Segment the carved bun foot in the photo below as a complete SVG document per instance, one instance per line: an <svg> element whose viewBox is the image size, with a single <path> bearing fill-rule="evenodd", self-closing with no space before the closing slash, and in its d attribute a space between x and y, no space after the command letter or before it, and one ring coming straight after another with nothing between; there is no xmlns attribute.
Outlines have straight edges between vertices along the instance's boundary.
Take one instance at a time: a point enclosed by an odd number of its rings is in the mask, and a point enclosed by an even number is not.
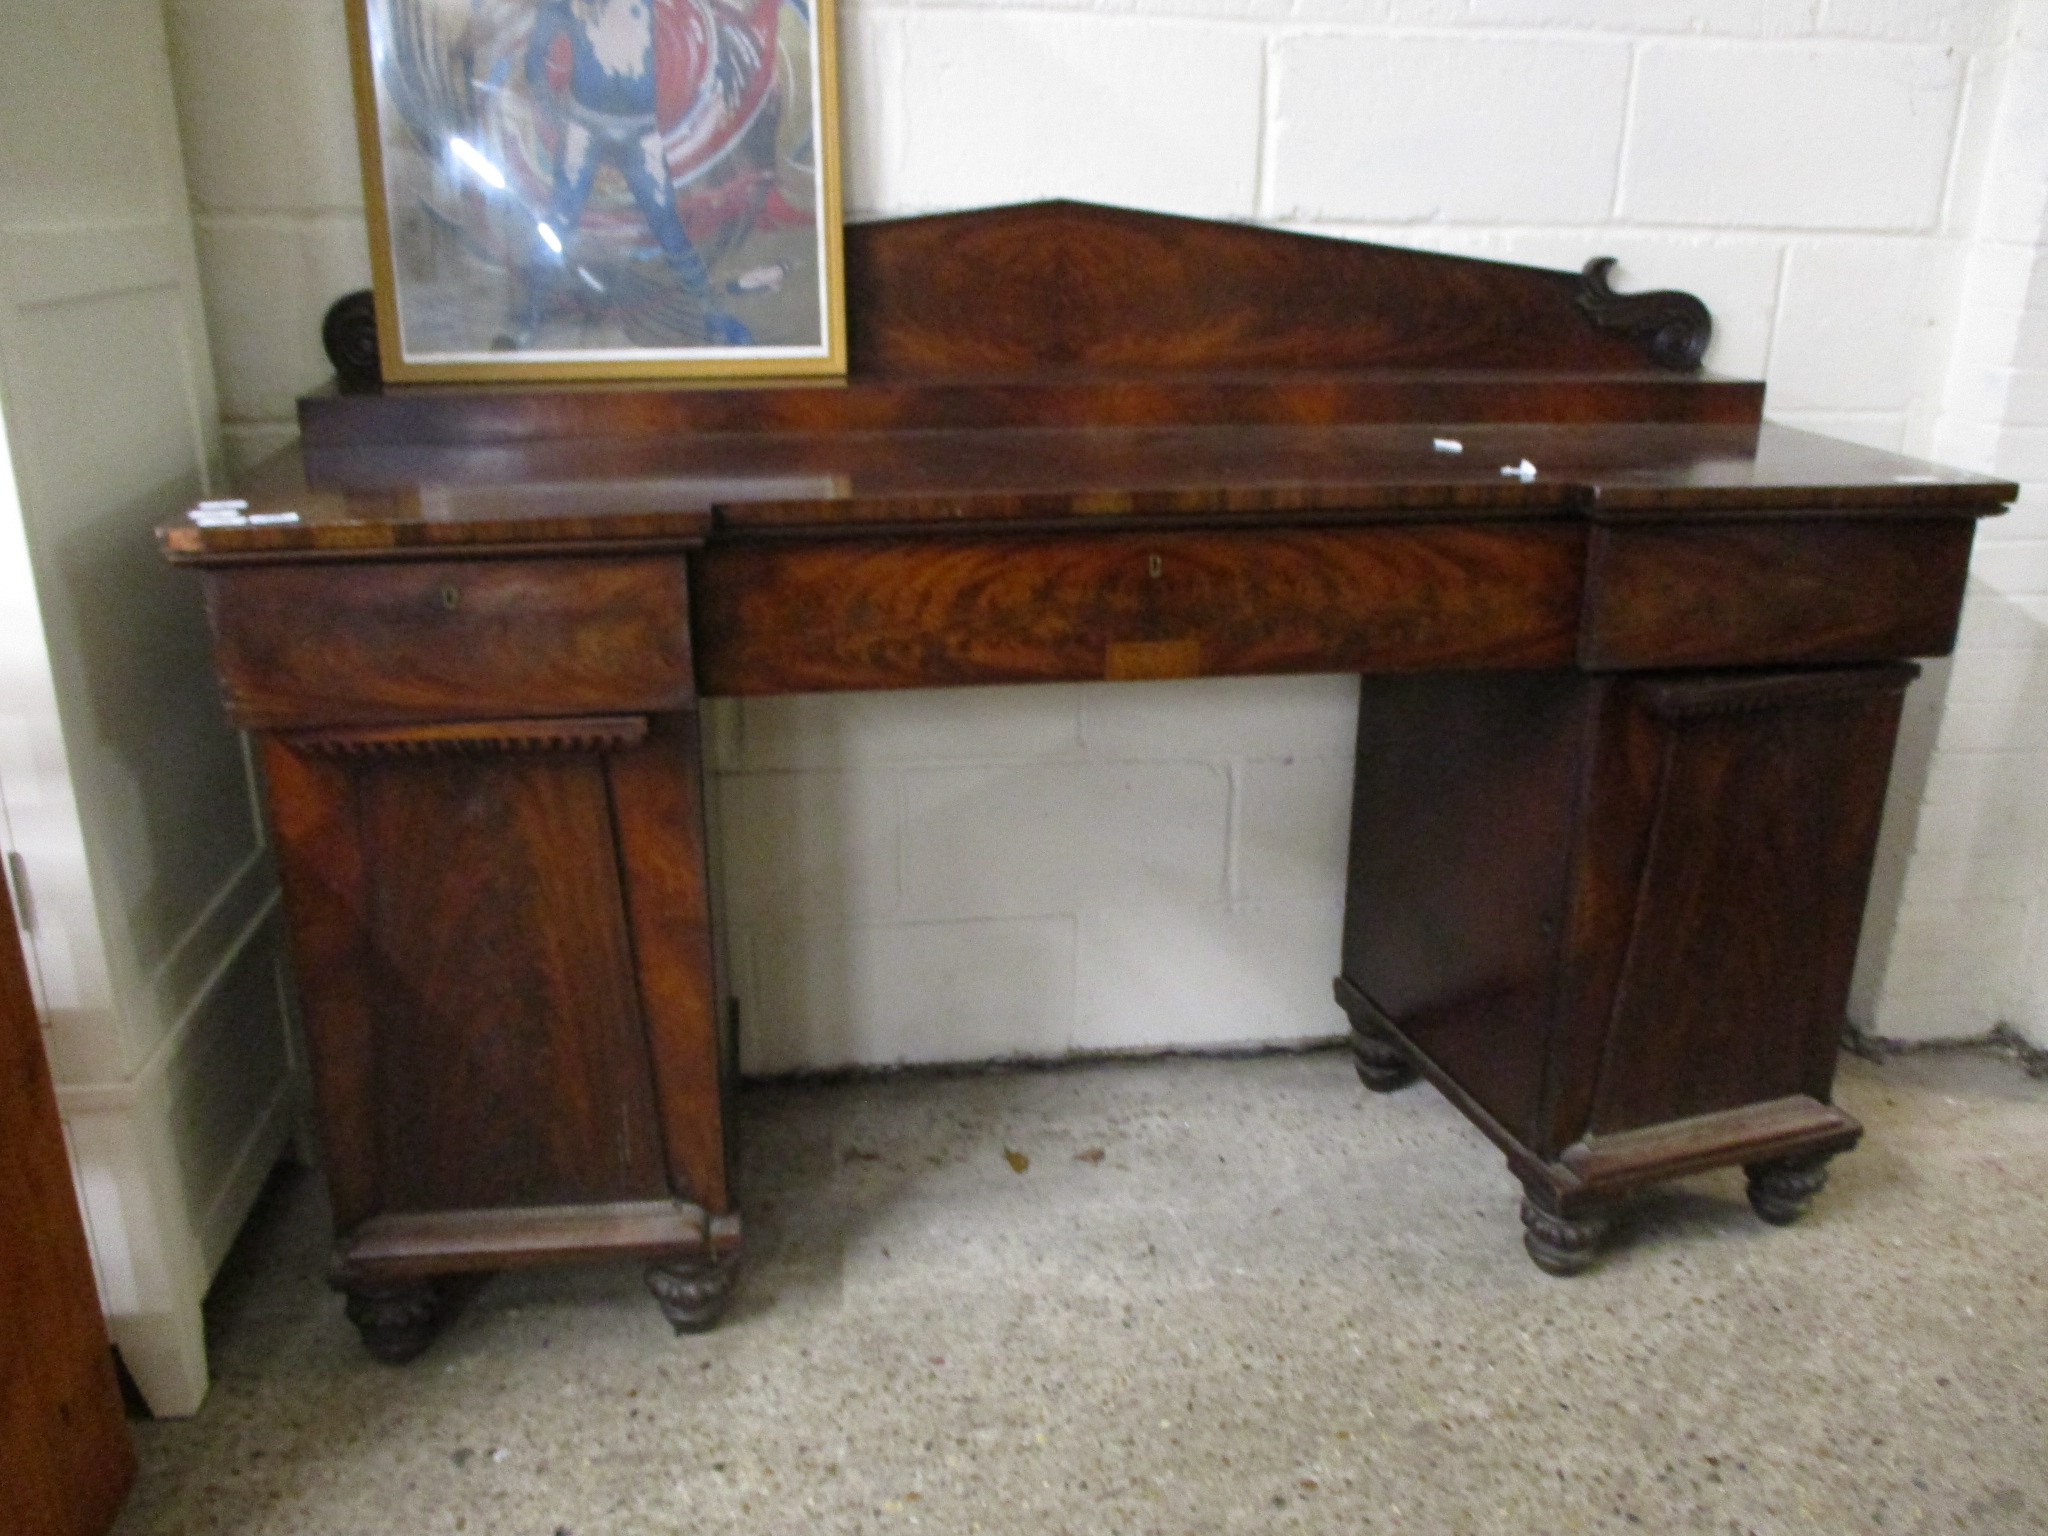
<svg viewBox="0 0 2048 1536"><path fill-rule="evenodd" d="M666 1262L649 1265L645 1279L663 1314L678 1333L706 1332L716 1326L730 1301L737 1266L733 1256L719 1260Z"/></svg>
<svg viewBox="0 0 2048 1536"><path fill-rule="evenodd" d="M1604 1212L1568 1217L1547 1208L1532 1197L1524 1197L1521 1207L1525 1249L1534 1263L1548 1274L1563 1277L1579 1274L1592 1265L1609 1228L1610 1217Z"/></svg>
<svg viewBox="0 0 2048 1536"><path fill-rule="evenodd" d="M346 1315L358 1330L364 1349L379 1360L392 1364L408 1363L426 1349L448 1317L448 1292L442 1283L432 1279L382 1283L350 1283L341 1287L346 1295Z"/></svg>
<svg viewBox="0 0 2048 1536"><path fill-rule="evenodd" d="M1384 1034L1353 1023L1350 1039L1355 1068L1361 1081L1371 1092L1388 1093L1406 1087L1417 1079L1419 1072L1406 1053Z"/></svg>
<svg viewBox="0 0 2048 1536"><path fill-rule="evenodd" d="M1757 1215L1766 1222L1781 1226L1792 1224L1803 1215L1826 1182L1831 1153L1812 1156L1746 1165L1749 1201Z"/></svg>

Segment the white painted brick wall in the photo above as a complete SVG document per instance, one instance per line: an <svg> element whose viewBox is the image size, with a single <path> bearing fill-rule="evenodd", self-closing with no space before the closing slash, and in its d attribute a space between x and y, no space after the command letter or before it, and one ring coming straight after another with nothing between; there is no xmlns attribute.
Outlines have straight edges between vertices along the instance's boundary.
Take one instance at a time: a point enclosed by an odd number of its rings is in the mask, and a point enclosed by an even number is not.
<svg viewBox="0 0 2048 1536"><path fill-rule="evenodd" d="M1277 218L1591 222L1604 218L1612 203L1628 86L1630 48L1623 41L1370 36L1313 33L1275 40L1272 171L1263 216Z"/></svg>
<svg viewBox="0 0 2048 1536"><path fill-rule="evenodd" d="M902 876L906 912L924 918L1040 915L1135 902L1206 904L1225 898L1229 840L1230 776L1225 764L1184 762L1088 763L1074 764L1000 764L918 769L904 775Z"/></svg>
<svg viewBox="0 0 2048 1536"><path fill-rule="evenodd" d="M1947 411L1932 433L1938 447L1967 463L2032 483L2013 513L1981 529L1957 653L1938 679L1944 699L1918 803L1893 805L1886 836L1895 846L1910 837L1890 944L1867 942L1864 969L1870 1020L1881 1033L1906 1037L1942 1036L2009 1022L2037 1040L2048 1038L2048 803L2038 787L2048 782L2048 565L2040 510L2048 485L2048 462L2029 416L2034 399L2022 382L2048 359L2048 330L2032 320L2048 302L2043 275L2044 212L2048 207L2048 57L2032 47L1996 50L1973 65L1982 115L1993 124L1975 191L1976 234L1960 286Z"/></svg>
<svg viewBox="0 0 2048 1536"><path fill-rule="evenodd" d="M1245 902L1267 905L1274 902L1319 903L1342 888L1346 860L1351 782L1351 752L1342 755L1247 762L1235 766L1234 854L1230 876L1231 896Z"/></svg>
<svg viewBox="0 0 2048 1536"><path fill-rule="evenodd" d="M735 930L751 961L744 996L743 1069L758 1074L879 1062L937 1062L1064 1054L1074 1048L1076 942L1072 916L874 924L816 924Z"/></svg>
<svg viewBox="0 0 2048 1536"><path fill-rule="evenodd" d="M310 210L360 210L363 196L353 133L335 130L352 127L352 92L343 6L291 0L171 0L165 7L177 83L181 137L188 153L190 195L201 209L297 215Z"/></svg>
<svg viewBox="0 0 2048 1536"><path fill-rule="evenodd" d="M2048 507L2048 286L2041 273L2048 176L2048 0L847 0L842 9L846 202L863 217L1057 194L1569 268L1613 252L1623 287L1682 286L1705 297L1718 319L1710 367L1769 378L1773 416L1864 441L1943 455L2039 483L2018 515L1985 530L1956 660L1936 666L1912 697L1856 994L1859 1018L1892 1035L1962 1034L2011 1020L2048 1041L2048 795ZM719 703L706 712L727 955L744 1010L748 1070L1312 1037L1342 1027L1327 989L1336 954L1355 686L1345 677L976 690ZM368 278L335 0L169 0L168 16L227 440L243 462L290 437L292 397L325 377L314 334L327 301Z"/></svg>
<svg viewBox="0 0 2048 1536"><path fill-rule="evenodd" d="M1341 901L1226 906L1191 903L1101 907L1082 918L1074 1049L1120 1049L1149 1044L1206 1047L1297 1041L1330 1035L1341 1020L1332 1003L1329 978L1341 936Z"/></svg>
<svg viewBox="0 0 2048 1536"><path fill-rule="evenodd" d="M895 774L873 772L772 772L721 774L717 791L724 860L723 902L729 919L742 924L830 922L897 918L904 910L900 871L902 835L901 791Z"/></svg>
<svg viewBox="0 0 2048 1536"><path fill-rule="evenodd" d="M1309 676L1136 683L1079 688L1081 737L1090 756L1103 761L1145 761L1175 759L1229 761L1242 755L1259 759L1348 757L1354 746L1357 683L1352 677Z"/></svg>
<svg viewBox="0 0 2048 1536"><path fill-rule="evenodd" d="M221 379L220 396L224 419L235 424L291 420L296 398L333 375L319 343L320 318L337 295L369 285L370 271L360 212L294 218L266 213L224 213L202 220L196 235L210 335Z"/></svg>
<svg viewBox="0 0 2048 1536"><path fill-rule="evenodd" d="M1241 215L1251 204L1257 174L1263 46L1255 31L1182 19L1145 19L984 8L907 16L893 186L883 189L884 204L942 208L1064 195L1205 216Z"/></svg>
<svg viewBox="0 0 2048 1536"><path fill-rule="evenodd" d="M292 401L332 374L318 345L318 321L335 296L368 284L369 273L342 6L327 0L168 0L165 13L209 329L220 393L225 448L234 468L253 463L294 436Z"/></svg>
<svg viewBox="0 0 2048 1536"><path fill-rule="evenodd" d="M1619 212L1631 220L1819 229L1926 230L1936 221L1950 159L1963 73L1959 58L1948 49L1817 44L1769 46L1659 42L1640 47Z"/></svg>
<svg viewBox="0 0 2048 1536"><path fill-rule="evenodd" d="M1824 0L1819 21L1819 31L1846 36L1945 44L1974 49L1994 45L2002 40L2002 28L2010 24L2005 6L1965 3L1956 0Z"/></svg>
<svg viewBox="0 0 2048 1536"><path fill-rule="evenodd" d="M1788 251L1771 358L1769 399L1775 415L1797 410L1903 412L1939 390L1943 320L1960 282L1961 249L1944 242L1860 240L1804 243Z"/></svg>
<svg viewBox="0 0 2048 1536"><path fill-rule="evenodd" d="M1083 711L1090 689L1058 684L999 691L980 689L933 689L899 693L871 702L858 696L832 694L747 699L740 705L743 761L752 769L839 768L887 763L909 764L953 760L1049 762L1077 759L1082 755Z"/></svg>

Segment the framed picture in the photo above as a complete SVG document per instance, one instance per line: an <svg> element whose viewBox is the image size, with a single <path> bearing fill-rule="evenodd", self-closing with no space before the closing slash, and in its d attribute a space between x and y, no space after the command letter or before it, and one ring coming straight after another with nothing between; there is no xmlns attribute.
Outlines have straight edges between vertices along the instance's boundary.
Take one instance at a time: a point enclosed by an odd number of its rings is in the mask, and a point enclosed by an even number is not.
<svg viewBox="0 0 2048 1536"><path fill-rule="evenodd" d="M831 374L845 371L833 0L348 0L383 376L389 381L486 381Z"/></svg>

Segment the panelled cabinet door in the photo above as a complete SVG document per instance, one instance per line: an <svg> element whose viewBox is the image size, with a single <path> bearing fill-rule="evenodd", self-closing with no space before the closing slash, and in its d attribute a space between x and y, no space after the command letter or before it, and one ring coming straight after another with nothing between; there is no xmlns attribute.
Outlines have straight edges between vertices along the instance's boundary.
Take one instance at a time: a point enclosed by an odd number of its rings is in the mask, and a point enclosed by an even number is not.
<svg viewBox="0 0 2048 1536"><path fill-rule="evenodd" d="M1594 1203L1653 1180L1734 1162L1759 1165L1853 1145L1859 1128L1831 1102L1832 1077L1901 700L1914 668L1891 663L1847 668L1597 677L1561 672L1363 680L1340 1002L1352 1013L1369 1082L1398 1087L1417 1057L1502 1146L1518 1173L1555 1208Z"/></svg>
<svg viewBox="0 0 2048 1536"><path fill-rule="evenodd" d="M266 736L265 757L317 1079L344 1274L357 1239L388 1231L394 1218L436 1216L446 1225L488 1212L682 1202L711 1215L727 1212L708 920L704 901L694 713L319 729Z"/></svg>
<svg viewBox="0 0 2048 1536"><path fill-rule="evenodd" d="M1582 933L1587 944L1606 948L1599 965L1609 991L1579 999L1597 1014L1584 1022L1604 1053L1590 1101L1560 1105L1559 1133L1591 1139L1800 1096L1829 1099L1902 698L1914 668L1892 664L1838 670L1655 678L1622 684L1610 728L1610 752L1633 767L1628 791L1608 803L1628 805L1640 821L1606 840L1628 850L1620 859L1586 861L1581 912L1603 903L1632 914L1626 930Z"/></svg>

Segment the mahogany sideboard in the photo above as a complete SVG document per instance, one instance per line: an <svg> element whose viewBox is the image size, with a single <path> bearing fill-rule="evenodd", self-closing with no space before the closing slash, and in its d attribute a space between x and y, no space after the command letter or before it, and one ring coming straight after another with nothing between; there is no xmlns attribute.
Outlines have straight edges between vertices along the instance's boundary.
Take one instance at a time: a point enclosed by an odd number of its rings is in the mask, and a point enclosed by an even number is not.
<svg viewBox="0 0 2048 1536"><path fill-rule="evenodd" d="M852 369L846 381L740 387L356 388L302 401L302 443L253 478L249 521L164 531L169 558L202 569L228 709L260 741L337 1227L334 1275L371 1350L404 1359L430 1339L454 1274L520 1264L637 1255L677 1327L708 1327L727 1298L742 1231L727 1177L729 1045L719 1020L705 858L697 701L704 696L1090 679L1352 671L1362 680L1346 914L1337 990L1367 1085L1388 1091L1424 1074L1500 1146L1521 1186L1528 1252L1557 1274L1588 1264L1616 1202L1647 1182L1739 1163L1762 1218L1791 1221L1860 1132L1830 1088L1908 662L1951 647L1976 517L1997 511L2016 487L1762 423L1763 386L1699 373L1710 317L1686 294L1617 295L1602 261L1568 274L1064 202L857 226L846 232Z"/></svg>

